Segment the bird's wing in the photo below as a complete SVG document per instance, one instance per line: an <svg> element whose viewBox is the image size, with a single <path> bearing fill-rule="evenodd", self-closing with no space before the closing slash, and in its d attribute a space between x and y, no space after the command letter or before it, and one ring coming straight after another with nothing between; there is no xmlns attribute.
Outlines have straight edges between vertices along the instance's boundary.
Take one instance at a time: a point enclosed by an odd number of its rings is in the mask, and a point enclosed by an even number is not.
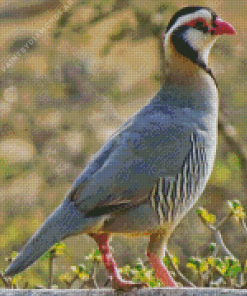
<svg viewBox="0 0 247 296"><path fill-rule="evenodd" d="M118 145L116 138L124 130L127 128L131 121L131 119L130 119L123 124L108 140L93 156L89 161L82 172L78 177L71 187L69 191L68 196L73 200L77 199L78 197L79 192L89 183L92 177L96 172L100 170L103 165L104 165L115 150L117 149Z"/></svg>
<svg viewBox="0 0 247 296"><path fill-rule="evenodd" d="M177 125L177 120L172 114L154 113L156 114L146 115L138 114L126 124L105 144L91 161L76 181L68 197L74 204L77 208L87 216L99 216L126 209L147 201L149 194L153 187L160 177L169 179L174 178L181 172L183 164L191 149L193 148L191 144L191 138L194 128L192 123L187 122Z"/></svg>

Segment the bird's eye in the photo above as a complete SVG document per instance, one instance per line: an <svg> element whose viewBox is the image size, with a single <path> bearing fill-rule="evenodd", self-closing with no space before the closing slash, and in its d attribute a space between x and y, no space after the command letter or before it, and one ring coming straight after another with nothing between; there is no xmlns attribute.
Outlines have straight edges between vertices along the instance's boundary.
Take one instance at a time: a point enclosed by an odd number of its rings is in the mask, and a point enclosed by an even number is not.
<svg viewBox="0 0 247 296"><path fill-rule="evenodd" d="M192 27L198 30L200 30L204 32L207 32L208 30L208 25L205 19L201 18L197 18L199 19L195 19L185 24L187 26Z"/></svg>
<svg viewBox="0 0 247 296"><path fill-rule="evenodd" d="M193 27L204 32L204 33L208 32L208 27L206 23L207 22L201 21L203 20L198 20Z"/></svg>
<svg viewBox="0 0 247 296"><path fill-rule="evenodd" d="M204 23L201 21L197 21L194 26L194 28L200 29L203 28Z"/></svg>

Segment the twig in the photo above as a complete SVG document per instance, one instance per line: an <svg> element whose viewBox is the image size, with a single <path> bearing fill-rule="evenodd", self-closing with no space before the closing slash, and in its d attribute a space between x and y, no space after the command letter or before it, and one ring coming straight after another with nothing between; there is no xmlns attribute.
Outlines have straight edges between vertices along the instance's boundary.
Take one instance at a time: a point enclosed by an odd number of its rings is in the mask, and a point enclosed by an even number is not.
<svg viewBox="0 0 247 296"><path fill-rule="evenodd" d="M93 265L91 271L90 277L87 281L83 282L83 283L80 288L81 290L85 285L89 288L94 288L99 289L99 287L96 280L96 273L97 267L96 263L93 263Z"/></svg>
<svg viewBox="0 0 247 296"><path fill-rule="evenodd" d="M222 226L227 220L228 219L232 216L233 216L233 212L230 212L229 214L225 216L222 220L217 223L215 227L216 229L220 229Z"/></svg>
<svg viewBox="0 0 247 296"><path fill-rule="evenodd" d="M244 228L245 234L247 237L247 227L246 223L243 218L240 218L240 222L243 228Z"/></svg>
<svg viewBox="0 0 247 296"><path fill-rule="evenodd" d="M73 279L69 282L70 281L65 281L66 285L66 289L70 289L73 283L78 279L79 279L78 275L76 274Z"/></svg>
<svg viewBox="0 0 247 296"><path fill-rule="evenodd" d="M48 289L51 289L53 277L53 270L54 256L51 255L49 258L49 272L48 285Z"/></svg>
<svg viewBox="0 0 247 296"><path fill-rule="evenodd" d="M2 272L0 272L0 278L4 284L5 286L5 287L9 288L9 284L5 277L4 276Z"/></svg>
<svg viewBox="0 0 247 296"><path fill-rule="evenodd" d="M179 279L182 284L187 287L195 287L195 285L186 278L178 269L174 263L173 264L171 253L170 255L169 251L166 251L167 255L168 259L169 257L170 263L175 273Z"/></svg>
<svg viewBox="0 0 247 296"><path fill-rule="evenodd" d="M106 287L111 286L112 280L111 276L108 276L106 282L104 283L104 287Z"/></svg>
<svg viewBox="0 0 247 296"><path fill-rule="evenodd" d="M216 229L213 232L215 236L216 241L221 248L225 254L225 255L230 257L231 259L236 260L237 260L234 256L226 246L223 240L221 235L220 230Z"/></svg>
<svg viewBox="0 0 247 296"><path fill-rule="evenodd" d="M98 265L97 263L93 262L93 264L90 275L90 278L82 283L82 284L79 288L79 289L83 289L86 285L87 288L92 288L99 289L99 288L96 278L96 273Z"/></svg>
<svg viewBox="0 0 247 296"><path fill-rule="evenodd" d="M219 229L218 229L212 225L207 223L202 219L203 222L206 227L212 231L215 237L216 241L221 248L225 254L225 255L230 257L231 259L236 260L237 260L234 256L226 246L223 240Z"/></svg>
<svg viewBox="0 0 247 296"><path fill-rule="evenodd" d="M97 283L96 277L96 273L98 264L96 263L94 263L92 268L91 277L92 282L93 286L93 287L98 289L99 287Z"/></svg>
<svg viewBox="0 0 247 296"><path fill-rule="evenodd" d="M238 157L240 161L240 168L242 172L242 179L245 192L247 195L247 188L246 184L247 176L247 152L243 145L240 142L240 141L237 130L229 123L225 116L221 111L219 114L219 118L218 125L219 131L224 137L226 141L231 148L236 154Z"/></svg>
<svg viewBox="0 0 247 296"><path fill-rule="evenodd" d="M29 283L27 282L25 282L24 286L23 284L23 289L28 289L28 287Z"/></svg>

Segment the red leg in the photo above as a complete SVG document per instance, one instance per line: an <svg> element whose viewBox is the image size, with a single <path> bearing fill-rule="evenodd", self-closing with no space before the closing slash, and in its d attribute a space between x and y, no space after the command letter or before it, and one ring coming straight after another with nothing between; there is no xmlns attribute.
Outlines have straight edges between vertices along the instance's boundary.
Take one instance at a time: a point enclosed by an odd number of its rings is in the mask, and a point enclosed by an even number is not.
<svg viewBox="0 0 247 296"><path fill-rule="evenodd" d="M166 267L163 263L162 260L153 254L149 252L147 252L147 255L152 266L152 267L155 271L155 276L167 287L177 287L177 285L169 273Z"/></svg>
<svg viewBox="0 0 247 296"><path fill-rule="evenodd" d="M108 273L108 274L112 280L113 286L118 290L128 290L135 287L141 288L142 287L148 287L148 285L144 283L134 283L130 281L123 280L120 275L117 268L117 265L110 250L109 243L110 235L108 234L103 233L101 234L90 234L94 239L98 245L100 251L103 257L103 261Z"/></svg>

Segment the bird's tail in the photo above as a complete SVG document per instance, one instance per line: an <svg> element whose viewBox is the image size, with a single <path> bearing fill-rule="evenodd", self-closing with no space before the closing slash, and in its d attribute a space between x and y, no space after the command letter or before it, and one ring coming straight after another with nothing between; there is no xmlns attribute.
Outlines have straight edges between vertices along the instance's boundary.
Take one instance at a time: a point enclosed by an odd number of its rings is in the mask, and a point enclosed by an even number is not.
<svg viewBox="0 0 247 296"><path fill-rule="evenodd" d="M31 265L52 246L57 242L63 239L68 236L76 234L82 232L83 226L85 220L82 213L76 209L74 205L70 201L65 199L63 203L53 212L41 226L38 230L29 240L14 260L8 267L5 272L5 276L12 276L24 270Z"/></svg>

